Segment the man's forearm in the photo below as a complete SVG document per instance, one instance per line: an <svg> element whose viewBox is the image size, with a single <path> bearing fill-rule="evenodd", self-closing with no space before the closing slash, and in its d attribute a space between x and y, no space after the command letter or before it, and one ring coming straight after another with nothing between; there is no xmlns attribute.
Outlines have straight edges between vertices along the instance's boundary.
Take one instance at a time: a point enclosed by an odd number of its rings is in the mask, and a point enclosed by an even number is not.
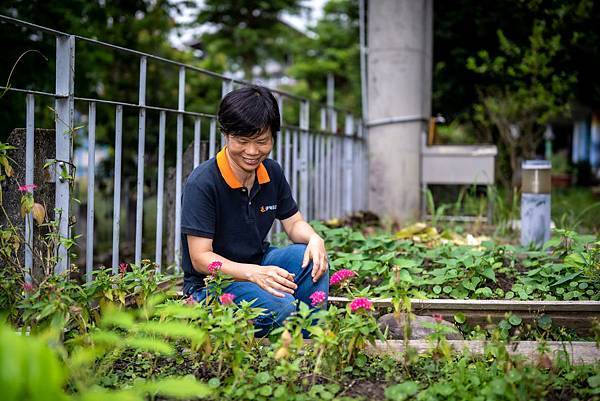
<svg viewBox="0 0 600 401"><path fill-rule="evenodd" d="M218 261L222 263L221 271L232 278L237 281L251 281L253 271L258 267L257 265L240 263L234 262L211 251L206 251L193 256L192 257L192 264L195 270L204 274L210 274L208 270L209 264L215 261Z"/></svg>
<svg viewBox="0 0 600 401"><path fill-rule="evenodd" d="M291 241L295 243L302 243L307 244L310 240L313 235L317 235L313 228L304 220L299 220L294 223L288 235Z"/></svg>

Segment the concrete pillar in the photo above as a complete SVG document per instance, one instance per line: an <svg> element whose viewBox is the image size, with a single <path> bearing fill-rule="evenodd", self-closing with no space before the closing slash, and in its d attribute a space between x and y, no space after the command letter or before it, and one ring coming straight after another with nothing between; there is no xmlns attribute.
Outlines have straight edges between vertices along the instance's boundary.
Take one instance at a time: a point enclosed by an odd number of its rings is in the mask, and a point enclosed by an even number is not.
<svg viewBox="0 0 600 401"><path fill-rule="evenodd" d="M420 159L421 137L431 112L432 48L432 28L433 0L375 0L368 3L368 110L369 172L369 209L378 214L401 221L418 218L420 210Z"/></svg>

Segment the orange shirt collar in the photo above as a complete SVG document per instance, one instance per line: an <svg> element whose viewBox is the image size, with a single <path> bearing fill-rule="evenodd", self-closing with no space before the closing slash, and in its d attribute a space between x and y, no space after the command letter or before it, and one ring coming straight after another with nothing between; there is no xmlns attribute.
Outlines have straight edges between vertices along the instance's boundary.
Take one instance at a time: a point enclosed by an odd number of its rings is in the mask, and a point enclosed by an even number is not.
<svg viewBox="0 0 600 401"><path fill-rule="evenodd" d="M243 186L236 177L231 169L226 150L226 145L216 156L216 160L219 171L230 188L235 189L241 188ZM270 178L266 169L262 162L256 170L256 175L259 184L264 184L270 182Z"/></svg>

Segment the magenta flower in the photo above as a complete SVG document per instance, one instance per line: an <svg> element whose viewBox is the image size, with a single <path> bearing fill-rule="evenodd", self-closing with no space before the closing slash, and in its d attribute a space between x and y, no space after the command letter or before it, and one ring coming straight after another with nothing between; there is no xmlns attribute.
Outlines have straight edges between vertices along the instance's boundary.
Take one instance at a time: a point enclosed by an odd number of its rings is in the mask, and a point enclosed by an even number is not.
<svg viewBox="0 0 600 401"><path fill-rule="evenodd" d="M215 275L220 271L222 267L222 263L219 261L212 261L208 266L208 272L212 275L214 276Z"/></svg>
<svg viewBox="0 0 600 401"><path fill-rule="evenodd" d="M193 305L197 304L197 302L193 297L191 294L189 297L185 299L184 303L187 305Z"/></svg>
<svg viewBox="0 0 600 401"><path fill-rule="evenodd" d="M437 323L441 323L443 320L443 316L440 314L432 314L432 319L433 317L436 322Z"/></svg>
<svg viewBox="0 0 600 401"><path fill-rule="evenodd" d="M232 304L234 300L237 297L233 294L229 293L223 293L219 298L220 303L224 305L228 305Z"/></svg>
<svg viewBox="0 0 600 401"><path fill-rule="evenodd" d="M128 264L124 262L121 262L119 265L119 272L121 276L124 276L128 268Z"/></svg>
<svg viewBox="0 0 600 401"><path fill-rule="evenodd" d="M348 269L343 269L336 272L331 276L330 281L330 285L337 285L356 275L357 274L353 271Z"/></svg>
<svg viewBox="0 0 600 401"><path fill-rule="evenodd" d="M28 282L25 282L23 285L23 289L26 293L30 293L34 292L34 288L35 289L32 283Z"/></svg>
<svg viewBox="0 0 600 401"><path fill-rule="evenodd" d="M324 291L316 291L310 295L309 298L311 301L311 306L315 307L325 302L327 297Z"/></svg>
<svg viewBox="0 0 600 401"><path fill-rule="evenodd" d="M372 308L372 303L369 299L365 298L355 298L350 304L350 308L352 312L355 312L360 309L369 310L373 309Z"/></svg>
<svg viewBox="0 0 600 401"><path fill-rule="evenodd" d="M23 185L18 187L18 190L21 192L31 192L38 187L34 184L26 184L28 185Z"/></svg>

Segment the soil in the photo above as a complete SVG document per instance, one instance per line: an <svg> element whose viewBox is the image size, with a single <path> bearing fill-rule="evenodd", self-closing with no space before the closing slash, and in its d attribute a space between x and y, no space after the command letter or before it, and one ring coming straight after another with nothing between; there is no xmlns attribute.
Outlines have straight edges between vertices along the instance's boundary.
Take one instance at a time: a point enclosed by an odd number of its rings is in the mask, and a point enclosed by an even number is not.
<svg viewBox="0 0 600 401"><path fill-rule="evenodd" d="M362 397L366 400L385 400L385 394L384 396L385 389L391 384L385 382L374 380L360 379L362 380L354 380L344 383L342 393L337 396Z"/></svg>
<svg viewBox="0 0 600 401"><path fill-rule="evenodd" d="M496 283L493 283L488 286L493 290L493 291L498 288L500 288L505 292L511 291L514 283L514 278L509 276L504 273L496 273Z"/></svg>

